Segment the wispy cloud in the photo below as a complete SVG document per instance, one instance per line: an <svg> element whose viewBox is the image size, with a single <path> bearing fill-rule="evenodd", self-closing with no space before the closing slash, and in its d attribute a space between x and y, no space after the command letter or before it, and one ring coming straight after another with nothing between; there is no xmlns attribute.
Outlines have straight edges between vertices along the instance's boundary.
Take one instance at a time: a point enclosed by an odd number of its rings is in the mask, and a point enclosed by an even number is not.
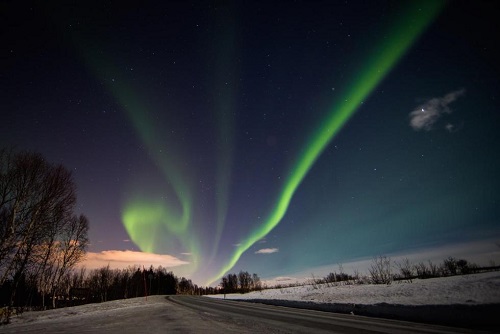
<svg viewBox="0 0 500 334"><path fill-rule="evenodd" d="M410 126L415 130L423 130L427 131L431 130L434 123L445 113L451 113L452 111L449 107L449 105L465 93L465 89L461 89L449 93L439 98L432 98L419 106L409 114L410 118ZM449 131L453 129L450 127L451 123L445 127Z"/></svg>
<svg viewBox="0 0 500 334"><path fill-rule="evenodd" d="M265 249L261 249L255 252L255 254L269 254L278 252L280 250L277 248L263 248Z"/></svg>
<svg viewBox="0 0 500 334"><path fill-rule="evenodd" d="M174 267L189 264L189 262L184 261L170 255L157 254L126 250L127 251L113 250L106 250L108 251L96 252L87 252L85 260L80 265L90 269L100 268L109 264L110 268L116 268L120 269L135 265L148 266L152 265L156 267L160 266L165 267Z"/></svg>

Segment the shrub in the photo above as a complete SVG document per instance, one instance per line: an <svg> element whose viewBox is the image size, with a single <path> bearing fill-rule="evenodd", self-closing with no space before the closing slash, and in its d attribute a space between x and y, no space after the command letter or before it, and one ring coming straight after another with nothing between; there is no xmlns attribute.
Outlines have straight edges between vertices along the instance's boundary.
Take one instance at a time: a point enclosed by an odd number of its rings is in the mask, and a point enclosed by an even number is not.
<svg viewBox="0 0 500 334"><path fill-rule="evenodd" d="M406 280L411 283L414 275L414 271L412 267L408 258L404 258L401 262L397 263L396 264L399 269L401 278Z"/></svg>
<svg viewBox="0 0 500 334"><path fill-rule="evenodd" d="M456 258L450 257L446 259L443 262L442 268L444 276L455 275L457 275L458 266Z"/></svg>
<svg viewBox="0 0 500 334"><path fill-rule="evenodd" d="M384 256L380 256L373 259L369 272L371 277L371 282L374 284L390 284L393 279L391 267L391 261L389 257Z"/></svg>

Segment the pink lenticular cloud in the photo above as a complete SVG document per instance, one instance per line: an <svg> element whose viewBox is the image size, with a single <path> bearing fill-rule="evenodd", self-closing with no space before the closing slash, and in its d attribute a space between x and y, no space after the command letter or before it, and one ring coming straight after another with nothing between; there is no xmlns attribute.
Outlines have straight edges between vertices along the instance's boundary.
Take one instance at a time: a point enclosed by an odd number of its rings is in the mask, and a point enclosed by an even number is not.
<svg viewBox="0 0 500 334"><path fill-rule="evenodd" d="M167 268L180 266L189 264L189 262L181 260L171 255L155 254L128 250L124 251L114 250L109 250L96 253L94 252L89 252L86 254L86 258L80 265L90 269L100 268L109 265L113 269L121 269L136 265L148 267L152 265L155 267L161 266Z"/></svg>

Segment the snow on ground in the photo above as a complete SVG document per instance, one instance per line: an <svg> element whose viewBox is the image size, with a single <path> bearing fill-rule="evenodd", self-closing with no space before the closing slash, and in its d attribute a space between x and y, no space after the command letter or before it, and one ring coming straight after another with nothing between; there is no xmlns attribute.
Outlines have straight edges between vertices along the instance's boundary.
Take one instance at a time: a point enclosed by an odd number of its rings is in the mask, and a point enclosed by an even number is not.
<svg viewBox="0 0 500 334"><path fill-rule="evenodd" d="M275 300L302 301L322 303L360 304L369 305L383 303L399 305L446 305L459 304L474 305L500 303L500 271L484 273L441 278L417 279L412 282L394 282L389 285L376 285L372 284L328 286L324 284L315 286L310 285L277 289L270 289L243 294L227 294L226 299L251 300ZM209 296L215 298L224 298L224 295Z"/></svg>
<svg viewBox="0 0 500 334"><path fill-rule="evenodd" d="M25 312L20 315L14 316L10 319L12 324L21 323L30 323L34 322L39 323L46 321L51 321L55 319L64 319L69 316L75 321L95 318L95 316L112 316L114 312L125 311L136 311L142 308L155 306L156 305L164 305L165 296L149 296L146 302L146 298L135 298L111 301L104 303L95 303L72 307L59 308L45 311L39 311Z"/></svg>
<svg viewBox="0 0 500 334"><path fill-rule="evenodd" d="M500 325L497 315L500 310L500 271L479 274L420 280L415 280L411 283L402 282L389 285L341 285L337 286L313 285L267 290L245 294L229 294L225 297L229 299L251 300L285 306L300 307L318 309L318 305L329 311L430 323L469 328L498 329ZM162 333L170 330L182 332L206 332L206 328L212 328L211 332L218 333L228 326L202 314L166 302L165 296L149 296L146 302L144 297L37 312L27 312L12 317L12 324L0 327L0 333L33 333L48 332L53 333L82 332L133 333L137 332ZM224 298L223 294L208 297L217 298ZM235 332L241 331L241 327L234 327Z"/></svg>

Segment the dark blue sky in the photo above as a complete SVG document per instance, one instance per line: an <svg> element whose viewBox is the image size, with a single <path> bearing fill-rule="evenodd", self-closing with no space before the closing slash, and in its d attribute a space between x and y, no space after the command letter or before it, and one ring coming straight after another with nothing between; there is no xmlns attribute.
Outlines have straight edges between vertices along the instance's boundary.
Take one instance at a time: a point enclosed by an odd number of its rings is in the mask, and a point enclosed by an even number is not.
<svg viewBox="0 0 500 334"><path fill-rule="evenodd" d="M348 88L362 87L356 75L361 69L370 70L370 51L393 40L392 22L403 17L411 2L391 1L363 2L188 2L26 2L8 1L1 4L0 146L39 151L50 161L72 169L78 189L78 210L90 219L90 252L134 250L169 255L191 264L173 268L201 283L219 272L273 212L297 162ZM299 185L281 221L270 233L243 253L231 271L243 269L269 277L380 254L402 253L430 247L499 237L499 103L498 26L494 2L453 2L449 3L363 101L317 159ZM427 2L412 11L426 10Z"/></svg>

